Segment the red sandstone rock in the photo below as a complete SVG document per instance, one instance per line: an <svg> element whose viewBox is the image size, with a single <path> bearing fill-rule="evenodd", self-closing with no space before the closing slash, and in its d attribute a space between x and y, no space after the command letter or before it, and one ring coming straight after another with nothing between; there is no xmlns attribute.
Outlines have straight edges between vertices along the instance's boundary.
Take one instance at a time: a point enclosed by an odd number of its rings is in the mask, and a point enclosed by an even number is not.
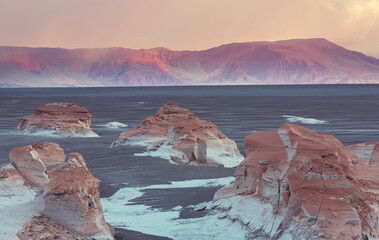
<svg viewBox="0 0 379 240"><path fill-rule="evenodd" d="M71 103L48 103L39 106L37 109L35 114L27 116L21 118L19 123L15 130L16 133L31 134L48 134L66 136L86 136L93 137L98 135L92 131L90 127L92 118L87 109Z"/></svg>
<svg viewBox="0 0 379 240"><path fill-rule="evenodd" d="M378 199L379 195L379 168L367 166L356 156L347 151L339 141L331 135L327 133L318 134L304 127L290 124L285 124L278 130L265 131L251 134L245 137L246 159L236 168L236 180L233 186L219 190L214 197L214 207L228 211L229 217L236 219L247 225L252 231L252 236L267 239L379 239L378 219L379 211Z"/></svg>
<svg viewBox="0 0 379 240"><path fill-rule="evenodd" d="M12 210L16 214L10 222L9 226L5 225L5 229L11 227L16 229L6 230L0 229L0 237L13 239L15 235L23 239L38 239L43 238L54 239L58 238L75 239L113 239L109 227L104 218L100 201L100 194L98 190L99 180L91 175L82 156L78 153L71 153L65 163L65 154L58 144L45 142L30 146L26 146L12 149L10 153L11 162L17 169L7 166L2 166L0 170L0 201L5 193L11 195L1 202L8 209L6 213L10 218ZM19 211L18 202L22 204ZM44 163L48 163L47 171ZM13 189L18 192L13 194Z"/></svg>
<svg viewBox="0 0 379 240"><path fill-rule="evenodd" d="M24 224L23 229L16 234L19 239L55 239L58 237L61 239L79 239L81 237L69 231L46 216L44 215L39 215L34 217Z"/></svg>
<svg viewBox="0 0 379 240"><path fill-rule="evenodd" d="M64 164L61 165L61 168L70 168L81 167L85 167L86 169L86 164L81 154L77 153L70 153L68 159L68 161Z"/></svg>
<svg viewBox="0 0 379 240"><path fill-rule="evenodd" d="M17 170L21 172L25 179L30 183L34 185L39 187L43 187L48 181L47 170L49 170L55 166L60 165L64 163L66 157L62 148L58 144L49 142L44 142L36 144L32 146L26 146L14 148L10 151L9 157L11 162L16 168Z"/></svg>
<svg viewBox="0 0 379 240"><path fill-rule="evenodd" d="M39 156L39 157L47 169L48 168L56 165L63 164L66 158L66 156L64 153L64 151L58 144L50 142L41 142L43 143L35 144L32 146L34 150L36 150Z"/></svg>
<svg viewBox="0 0 379 240"><path fill-rule="evenodd" d="M370 142L365 142L350 146L347 146L346 149L347 150L357 156L365 163L374 166L379 167L379 142L375 142L374 141Z"/></svg>
<svg viewBox="0 0 379 240"><path fill-rule="evenodd" d="M198 165L205 164L214 166L221 165L228 167L236 166L243 158L238 149L234 141L228 138L218 130L216 125L210 122L202 120L195 114L189 110L178 106L170 102L159 109L155 115L144 120L141 124L134 128L121 134L119 138L111 146L117 146L125 144L148 146L148 155L157 156L168 159L177 163L189 165Z"/></svg>
<svg viewBox="0 0 379 240"><path fill-rule="evenodd" d="M49 182L45 166L41 160L37 151L31 146L22 146L24 147L13 148L10 152L9 157L12 164L23 176L27 181L36 186L42 187Z"/></svg>
<svg viewBox="0 0 379 240"><path fill-rule="evenodd" d="M97 178L93 177L86 167L80 164L77 165L69 164L70 168L66 169L58 168L49 173L49 177L50 181L44 189L44 194L45 208L42 213L66 229L76 234L88 237L96 235L111 238L111 234L102 212L102 207L100 201L100 195L98 188L100 182ZM71 160L78 164L83 158L78 153L69 155Z"/></svg>

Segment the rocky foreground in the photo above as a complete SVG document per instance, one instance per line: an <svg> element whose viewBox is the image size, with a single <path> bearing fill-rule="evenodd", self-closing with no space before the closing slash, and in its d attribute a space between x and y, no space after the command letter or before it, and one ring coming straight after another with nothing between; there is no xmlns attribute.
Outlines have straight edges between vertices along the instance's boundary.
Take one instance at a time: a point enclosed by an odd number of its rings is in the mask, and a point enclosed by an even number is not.
<svg viewBox="0 0 379 240"><path fill-rule="evenodd" d="M19 123L15 130L16 133L27 134L56 135L68 137L91 137L98 136L90 127L92 117L88 110L75 104L69 103L48 103L39 106L34 115L25 116L21 118Z"/></svg>
<svg viewBox="0 0 379 240"><path fill-rule="evenodd" d="M0 169L0 217L3 221L0 227L0 239L113 239L110 228L104 218L98 188L100 182L97 178L93 177L87 168L84 160L79 153L71 153L67 161L63 150L58 144L45 142L36 145L13 148L9 155L11 164L2 165Z"/></svg>
<svg viewBox="0 0 379 240"><path fill-rule="evenodd" d="M236 166L244 159L240 153L235 142L227 137L219 131L216 125L210 122L202 120L195 114L189 110L178 106L170 102L159 109L155 115L144 120L141 124L130 130L122 133L118 139L111 145L113 147L121 145L132 145L147 146L147 151L146 155L156 156L171 160L169 162L187 165L202 165L232 167Z"/></svg>
<svg viewBox="0 0 379 240"><path fill-rule="evenodd" d="M285 123L279 130L271 130L250 134L245 137L245 147L247 155L244 161L240 163L236 170L236 180L233 185L219 190L214 197L213 207L227 212L231 219L240 221L250 229L254 239L346 239L379 239L379 169L375 165L379 161L377 151L378 142L363 143L345 148L340 141L328 133L316 133L304 127Z"/></svg>

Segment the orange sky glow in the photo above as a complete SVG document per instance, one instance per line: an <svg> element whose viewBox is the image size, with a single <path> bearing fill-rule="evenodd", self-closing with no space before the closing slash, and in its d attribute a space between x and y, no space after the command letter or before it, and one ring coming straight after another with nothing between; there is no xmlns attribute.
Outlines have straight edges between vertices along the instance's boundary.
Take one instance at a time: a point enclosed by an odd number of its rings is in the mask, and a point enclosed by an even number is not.
<svg viewBox="0 0 379 240"><path fill-rule="evenodd" d="M352 50L360 51L371 56L379 57L379 0L254 0L129 0L0 0L0 45L7 46L82 48L117 47L125 47L137 49L144 48L165 47L176 50L199 50L214 47L225 43L302 38L322 37Z"/></svg>

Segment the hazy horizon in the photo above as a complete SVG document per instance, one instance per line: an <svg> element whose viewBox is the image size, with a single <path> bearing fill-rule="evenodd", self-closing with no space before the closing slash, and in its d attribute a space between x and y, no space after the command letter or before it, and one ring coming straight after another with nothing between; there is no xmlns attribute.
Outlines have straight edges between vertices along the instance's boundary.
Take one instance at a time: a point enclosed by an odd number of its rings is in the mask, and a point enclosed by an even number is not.
<svg viewBox="0 0 379 240"><path fill-rule="evenodd" d="M224 44L238 42L273 41L302 38L323 38L351 50L358 51L370 56L379 57L379 10L379 0L334 0L330 1L298 0L289 2L276 1L264 2L256 0L252 1L204 1L196 0L191 2L166 0L156 1L149 0L135 1L123 1L119 0L111 1L96 0L72 1L58 1L37 0L32 2L25 0L14 1L8 0L0 0L0 46L6 46L68 48L98 48L119 47L135 49L148 49L162 47L174 50L204 50Z"/></svg>

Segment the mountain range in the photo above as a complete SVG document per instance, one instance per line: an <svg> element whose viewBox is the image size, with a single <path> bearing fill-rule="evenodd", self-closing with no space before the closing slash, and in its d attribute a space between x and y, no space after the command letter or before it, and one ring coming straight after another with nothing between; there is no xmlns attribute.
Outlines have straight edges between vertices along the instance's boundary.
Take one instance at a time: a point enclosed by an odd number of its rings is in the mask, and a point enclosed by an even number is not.
<svg viewBox="0 0 379 240"><path fill-rule="evenodd" d="M6 46L0 47L0 87L53 87L86 86L151 86L174 85L233 85L244 84L248 85L259 84L328 84L351 83L379 83L379 59L367 56L359 52L348 50L325 39L319 38L312 39L296 39L270 42L266 41L258 42L232 43L200 51L176 51L165 48L144 49L136 50L125 48L69 49L57 48L42 48L12 47Z"/></svg>

